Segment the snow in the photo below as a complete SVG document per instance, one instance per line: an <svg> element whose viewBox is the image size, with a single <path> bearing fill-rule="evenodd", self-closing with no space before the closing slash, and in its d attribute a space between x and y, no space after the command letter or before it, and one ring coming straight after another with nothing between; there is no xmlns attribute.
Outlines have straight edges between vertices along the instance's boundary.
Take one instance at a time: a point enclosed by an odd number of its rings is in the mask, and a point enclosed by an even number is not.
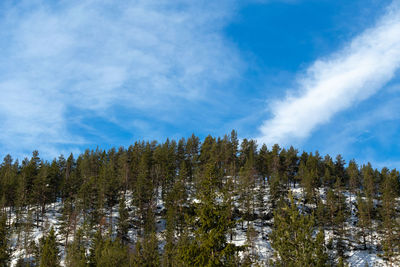
<svg viewBox="0 0 400 267"><path fill-rule="evenodd" d="M346 225L349 235L347 238L352 248L346 254L347 258L346 260L350 266L365 266L367 262L369 266L389 266L382 258L378 256L379 252L375 250L376 246L368 250L360 250L360 247L354 239L355 234L358 230L355 223L357 219L355 211L356 198L352 194L350 203L350 194L345 191L346 202L352 212L349 220ZM61 253L61 265L65 267L65 251L64 247L65 241L59 231L59 219L61 216L62 204L59 199L57 202L47 205L44 220L41 225L33 227L31 235L33 240L38 243L40 238L45 234L53 227L57 235L59 246ZM273 254L273 250L271 247L268 236L271 231L272 220L264 222L263 226L260 218L250 223L253 227L256 233L253 242L253 246L247 249L254 251L258 258L258 262L261 266L266 265L268 260ZM166 221L159 215L166 209L159 192L156 202L157 215L156 216L156 229L159 242L159 249L163 250L165 243L165 237ZM24 248L22 240L25 233L23 231L20 236L20 242L17 242L17 233L13 233L11 237L11 241L13 249L11 266L15 266L19 257L28 255ZM240 246L247 244L247 222L243 222L243 229L241 223L236 223L235 233L231 242L228 234L227 241ZM125 196L126 200L126 205L129 209L129 212L132 218L136 210L132 205L132 192L127 192ZM118 204L111 209L113 227L115 232L119 216ZM295 187L291 189L294 199L300 200L303 194L303 189L299 187ZM128 234L132 240L136 240L138 236L138 230L133 227L129 229ZM333 233L329 230L325 230L325 236L327 243L332 237ZM374 245L377 245L379 241L379 235L373 232L374 238ZM10 223L15 223L16 215L12 211L10 219ZM266 189L267 193L264 198L265 203L268 203L268 186ZM240 209L236 196L234 196L236 208ZM324 198L325 190L320 189L319 194ZM83 219L78 216L78 226L82 224ZM26 208L22 215L25 219L28 213ZM199 199L191 198L192 203L198 203ZM73 232L69 237L69 242L73 242ZM267 206L265 213L271 212L271 208ZM108 218L110 210L104 210ZM34 212L36 207L31 207L29 211ZM247 252L241 252L241 255ZM261 212L257 211L258 215ZM113 233L114 237L117 234Z"/></svg>

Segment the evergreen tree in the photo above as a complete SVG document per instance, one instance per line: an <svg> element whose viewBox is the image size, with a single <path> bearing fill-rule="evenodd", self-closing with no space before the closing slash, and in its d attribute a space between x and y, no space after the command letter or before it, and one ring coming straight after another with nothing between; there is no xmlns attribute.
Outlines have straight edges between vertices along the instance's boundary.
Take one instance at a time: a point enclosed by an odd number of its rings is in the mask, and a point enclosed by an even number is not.
<svg viewBox="0 0 400 267"><path fill-rule="evenodd" d="M2 212L0 212L0 266L8 266L8 264L10 260L11 253L10 244L10 237L9 228L7 225L7 215Z"/></svg>
<svg viewBox="0 0 400 267"><path fill-rule="evenodd" d="M364 248L365 250L367 247L367 236L368 234L367 229L369 229L370 225L369 226L370 222L368 215L368 207L366 202L361 195L362 194L358 194L357 197L357 207L358 211L357 218L358 216L357 226L358 226L360 230L358 233L358 237L360 238Z"/></svg>
<svg viewBox="0 0 400 267"><path fill-rule="evenodd" d="M163 265L166 266L176 266L176 255L177 237L179 238L183 230L184 224L185 207L187 200L187 194L185 186L185 181L188 177L187 172L186 165L185 161L182 161L180 169L178 178L175 183L172 189L168 194L166 198L166 206L167 210L166 217L166 230L165 234L166 244L164 248Z"/></svg>
<svg viewBox="0 0 400 267"><path fill-rule="evenodd" d="M105 242L100 253L99 257L97 261L97 266L112 267L120 266L123 267L128 267L129 263L128 248L124 245L118 239L114 241L112 241L109 237ZM145 266L147 265L142 265ZM156 266L158 265L153 265Z"/></svg>
<svg viewBox="0 0 400 267"><path fill-rule="evenodd" d="M42 223L43 223L43 218L45 211L45 206L47 202L48 192L49 194L48 184L49 180L48 179L48 171L49 167L47 163L42 161L40 164L40 168L37 175L34 179L33 184L33 190L32 195L35 200L36 206L36 218L37 224L38 226L39 219L39 215L40 215Z"/></svg>
<svg viewBox="0 0 400 267"><path fill-rule="evenodd" d="M101 253L103 249L104 245L104 241L102 236L101 229L98 229L92 239L89 251L89 266L91 267L95 267L99 266L99 260L101 257Z"/></svg>
<svg viewBox="0 0 400 267"><path fill-rule="evenodd" d="M255 241L256 237L257 239L258 232L257 232L252 224L251 224L247 227L246 238L246 245L245 243L246 248L244 254L243 265L252 265L256 263L258 259L257 248L256 250Z"/></svg>
<svg viewBox="0 0 400 267"><path fill-rule="evenodd" d="M148 236L142 240L142 242L138 241L135 246L135 250L133 255L131 259L131 266L138 267L145 266L143 267L148 267L159 266L160 264L160 260L158 250L158 241L156 235L153 233Z"/></svg>
<svg viewBox="0 0 400 267"><path fill-rule="evenodd" d="M49 233L45 239L41 252L39 266L42 267L53 267L60 266L59 263L59 252L56 240L56 237L55 232L53 228L51 228Z"/></svg>
<svg viewBox="0 0 400 267"><path fill-rule="evenodd" d="M351 203L351 197L356 194L356 190L359 188L360 182L360 176L357 164L356 163L353 159L349 163L349 165L346 171L347 173L348 178L349 176L350 201Z"/></svg>
<svg viewBox="0 0 400 267"><path fill-rule="evenodd" d="M336 242L336 248L338 256L343 258L347 248L346 242L347 236L347 232L346 223L349 213L346 203L344 194L344 190L341 177L337 177L335 185L335 217L334 221L333 230L335 236Z"/></svg>
<svg viewBox="0 0 400 267"><path fill-rule="evenodd" d="M375 212L374 201L376 194L375 182L374 171L370 163L367 163L369 164L363 166L362 170L363 180L363 188L364 194L366 198L366 202L365 211L366 211L365 222L366 229L369 236L369 243L372 244L373 242L373 221Z"/></svg>
<svg viewBox="0 0 400 267"><path fill-rule="evenodd" d="M88 265L87 262L85 248L85 244L83 238L83 232L82 228L79 228L76 233L74 237L74 241L69 245L67 249L66 264L67 266L76 267L85 267Z"/></svg>
<svg viewBox="0 0 400 267"><path fill-rule="evenodd" d="M272 265L277 266L327 266L328 258L325 250L324 237L324 233L321 229L315 237L314 236L315 220L313 215L301 215L290 193L289 198L289 205L282 200L281 205L275 212L274 217L274 226L270 235L271 241L271 245L275 251L275 255L272 262Z"/></svg>
<svg viewBox="0 0 400 267"><path fill-rule="evenodd" d="M396 209L396 198L398 194L399 186L399 173L394 169L390 174L388 169L384 168L382 171L383 181L383 186L382 203L380 211L382 222L381 232L383 237L381 243L383 251L383 257L387 259L392 266L395 259L400 253L399 249L400 245L400 239L395 237L400 229L400 226L397 220L398 216L398 213Z"/></svg>
<svg viewBox="0 0 400 267"><path fill-rule="evenodd" d="M130 224L129 219L129 213L125 203L126 201L125 196L123 193L122 195L119 202L119 218L117 226L117 235L121 242L125 244L129 242L129 238L128 233Z"/></svg>
<svg viewBox="0 0 400 267"><path fill-rule="evenodd" d="M204 176L201 180L201 184L199 188L198 196L199 202L196 206L196 218L194 224L195 230L194 234L195 238L189 240L185 246L181 248L179 253L185 265L192 266L224 266L235 261L235 255L238 248L234 245L227 242L226 237L228 230L234 222L229 219L229 212L226 203L222 203L217 200L217 195L215 183L215 179L217 170L215 164L211 163L205 165Z"/></svg>
<svg viewBox="0 0 400 267"><path fill-rule="evenodd" d="M6 155L3 162L0 166L0 196L5 196L5 205L10 207L14 207L16 203L17 190L18 184L18 160L13 163L13 159L10 155ZM9 209L10 214L12 209Z"/></svg>

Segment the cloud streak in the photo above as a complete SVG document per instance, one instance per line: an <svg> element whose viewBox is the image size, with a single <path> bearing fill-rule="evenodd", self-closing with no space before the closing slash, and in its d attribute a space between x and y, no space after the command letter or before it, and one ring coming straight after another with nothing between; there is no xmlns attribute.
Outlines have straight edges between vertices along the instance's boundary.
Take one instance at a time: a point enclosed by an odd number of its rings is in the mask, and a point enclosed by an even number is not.
<svg viewBox="0 0 400 267"><path fill-rule="evenodd" d="M53 156L60 145L76 146L90 142L83 136L72 133L69 121L81 122L85 117L100 116L121 126L134 125L135 118L128 122L113 111L117 108L160 116L177 108L176 103L189 103L207 99L213 89L237 76L243 63L233 45L223 37L222 29L230 20L235 11L235 4L230 1L167 1L139 0L135 1L105 0L101 1L83 0L56 1L28 0L17 4L13 1L3 1L0 6L4 13L0 18L0 48L2 52L0 59L0 120L1 124L0 145L2 153L11 153L19 155L38 148L48 156ZM74 115L72 111L82 113Z"/></svg>
<svg viewBox="0 0 400 267"><path fill-rule="evenodd" d="M385 15L371 28L366 30L354 39L340 51L328 57L316 61L308 68L305 74L301 75L298 81L298 87L295 93L291 93L283 100L274 102L270 107L273 116L264 122L260 128L261 133L260 142L270 144L278 143L283 144L300 141L308 137L318 126L327 122L336 114L370 97L392 79L400 66L400 4L395 2L389 6Z"/></svg>

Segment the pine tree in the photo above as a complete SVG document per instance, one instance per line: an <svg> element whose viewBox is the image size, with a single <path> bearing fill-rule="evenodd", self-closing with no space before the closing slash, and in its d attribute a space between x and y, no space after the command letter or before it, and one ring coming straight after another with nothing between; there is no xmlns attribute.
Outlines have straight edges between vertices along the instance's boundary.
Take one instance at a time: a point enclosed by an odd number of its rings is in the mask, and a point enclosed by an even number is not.
<svg viewBox="0 0 400 267"><path fill-rule="evenodd" d="M133 254L131 259L130 266L139 267L143 266L146 267L160 266L160 260L158 250L158 241L156 236L154 232L141 241L137 241L135 248L134 254Z"/></svg>
<svg viewBox="0 0 400 267"><path fill-rule="evenodd" d="M375 181L374 172L370 163L367 164L369 165L363 166L362 170L363 180L363 186L364 192L366 199L366 211L365 224L369 237L369 243L372 244L373 242L373 222L375 210L374 204L375 194L376 194Z"/></svg>
<svg viewBox="0 0 400 267"><path fill-rule="evenodd" d="M10 237L9 228L7 225L7 215L2 212L0 214L0 266L8 266L10 259L11 254L10 243Z"/></svg>
<svg viewBox="0 0 400 267"><path fill-rule="evenodd" d="M72 203L72 199L67 199L64 203L63 207L62 208L62 213L60 218L58 222L60 234L65 238L65 242L64 247L68 247L68 243L72 230L73 218L75 215L74 208L74 204Z"/></svg>
<svg viewBox="0 0 400 267"><path fill-rule="evenodd" d="M193 222L195 229L193 240L189 238L185 246L180 248L180 256L185 265L192 266L223 266L235 261L235 255L239 248L234 245L227 242L226 237L228 231L234 222L229 219L229 212L226 203L217 200L217 195L215 183L215 178L217 170L215 165L212 160L206 165L197 196L199 200L195 210L197 219Z"/></svg>
<svg viewBox="0 0 400 267"><path fill-rule="evenodd" d="M104 245L104 241L102 236L101 229L98 229L92 239L89 251L89 266L91 267L95 267L99 266L99 260L101 256L101 253L103 249Z"/></svg>
<svg viewBox="0 0 400 267"><path fill-rule="evenodd" d="M244 265L252 265L256 263L258 259L257 250L255 244L255 240L257 237L258 233L255 229L252 223L247 227L246 238L246 248L244 253L244 257L243 262L244 260Z"/></svg>
<svg viewBox="0 0 400 267"><path fill-rule="evenodd" d="M26 213L24 218L23 219L23 226L22 230L23 234L23 246L28 255L30 254L29 252L32 246L33 238L32 232L33 234L34 220L34 216L31 210L29 209Z"/></svg>
<svg viewBox="0 0 400 267"><path fill-rule="evenodd" d="M345 199L343 186L341 177L337 177L335 185L335 207L336 211L333 230L335 236L336 242L336 248L337 252L340 257L344 257L344 254L347 248L345 240L347 236L346 222L349 214Z"/></svg>
<svg viewBox="0 0 400 267"><path fill-rule="evenodd" d="M285 201L281 200L281 206L275 211L274 218L274 226L270 235L271 241L271 245L275 251L275 255L272 262L272 265L277 266L327 266L327 262L328 258L325 250L324 237L322 229L314 238L315 219L313 215L301 215L290 193L289 195L289 204L285 203Z"/></svg>
<svg viewBox="0 0 400 267"><path fill-rule="evenodd" d="M133 203L137 208L137 215L140 219L140 223L139 227L144 230L142 236L152 232L155 228L155 187L153 178L151 174L152 164L152 152L150 146L150 144L146 144L138 166L138 173L137 180L134 186L135 188Z"/></svg>
<svg viewBox="0 0 400 267"><path fill-rule="evenodd" d="M130 224L129 219L129 213L127 208L126 205L125 195L123 193L122 195L119 202L119 218L117 226L117 235L120 240L125 244L129 242L129 238L128 233Z"/></svg>
<svg viewBox="0 0 400 267"><path fill-rule="evenodd" d="M345 161L341 155L340 154L336 156L336 159L334 164L334 168L336 177L340 178L343 183L347 183L347 177L345 169Z"/></svg>
<svg viewBox="0 0 400 267"><path fill-rule="evenodd" d="M382 220L382 229L381 227L382 239L381 244L383 251L383 257L389 261L390 265L393 264L395 259L400 253L399 249L400 245L400 240L396 236L400 230L400 226L397 220L398 216L398 212L396 210L396 198L398 194L399 186L399 173L394 169L390 174L388 169L384 168L382 171L382 175L384 178L383 182L382 205L380 211L381 216Z"/></svg>
<svg viewBox="0 0 400 267"><path fill-rule="evenodd" d="M241 204L241 208L244 213L243 216L243 220L246 220L248 225L254 214L255 204L255 189L254 191L256 180L256 175L254 163L254 153L255 152L251 151L248 158L245 160L245 164L241 169L239 177L239 203Z"/></svg>
<svg viewBox="0 0 400 267"><path fill-rule="evenodd" d="M359 188L360 182L360 176L357 164L356 163L353 159L349 163L349 165L346 171L349 178L350 199L350 203L351 201L351 197L356 194L356 190Z"/></svg>
<svg viewBox="0 0 400 267"><path fill-rule="evenodd" d="M334 170L335 169L334 164L332 158L328 155L326 155L323 161L323 165L325 170L324 173L323 182L325 186L330 187L335 183L335 179Z"/></svg>
<svg viewBox="0 0 400 267"><path fill-rule="evenodd" d="M0 196L5 196L5 205L10 207L14 207L16 203L17 190L18 184L18 160L13 163L13 159L10 155L6 155L3 162L0 166ZM12 209L9 209L10 214Z"/></svg>
<svg viewBox="0 0 400 267"><path fill-rule="evenodd" d="M318 164L319 158L319 154L316 154L316 157L311 154L310 154L304 167L302 166L304 168L302 177L302 181L303 189L305 193L304 198L305 202L315 204L317 195L316 191L320 184L319 177L319 168Z"/></svg>
<svg viewBox="0 0 400 267"><path fill-rule="evenodd" d="M74 241L69 245L67 249L66 264L67 266L76 267L85 267L87 266L87 262L85 249L85 245L83 239L83 232L82 228L79 228L76 233L74 237Z"/></svg>
<svg viewBox="0 0 400 267"><path fill-rule="evenodd" d="M124 245L118 239L114 241L112 241L109 237L104 243L104 244L100 253L100 255L97 261L97 266L112 267L120 266L123 267L128 267L129 265L128 248Z"/></svg>
<svg viewBox="0 0 400 267"><path fill-rule="evenodd" d="M177 239L181 234L183 230L184 224L185 206L187 203L187 194L185 186L185 182L188 177L185 161L182 161L181 166L179 170L179 175L175 182L171 191L167 194L166 201L166 207L167 211L166 216L166 230L165 234L166 244L164 248L163 263L164 266L176 266L176 253Z"/></svg>
<svg viewBox="0 0 400 267"><path fill-rule="evenodd" d="M107 207L109 211L109 215L108 219L110 231L112 234L113 230L113 224L112 210L113 206L118 203L118 193L122 187L120 184L120 180L117 175L116 166L116 155L115 149L111 149L107 154L104 152L102 157L103 159L103 163L100 169L100 180L102 185L102 189L100 190L104 192L105 199Z"/></svg>
<svg viewBox="0 0 400 267"><path fill-rule="evenodd" d="M48 192L49 194L48 185L48 173L49 167L47 163L42 161L40 164L40 168L37 175L33 181L33 190L32 195L35 200L36 204L36 216L37 224L38 226L39 219L39 215L40 215L43 226L43 217L45 213L45 206L47 202Z"/></svg>
<svg viewBox="0 0 400 267"><path fill-rule="evenodd" d="M57 245L55 232L53 228L51 228L49 233L45 239L41 252L39 266L42 267L53 267L60 266L59 263L59 251Z"/></svg>
<svg viewBox="0 0 400 267"><path fill-rule="evenodd" d="M360 238L363 245L364 249L367 249L367 242L366 238L368 234L367 230L369 227L370 221L368 215L368 209L366 201L365 201L361 195L362 194L358 194L357 197L357 207L358 211L357 218L358 216L357 226L358 226L360 230L358 233L359 238Z"/></svg>
<svg viewBox="0 0 400 267"><path fill-rule="evenodd" d="M36 204L37 201L32 193L34 192L33 189L34 182L38 174L40 166L40 162L39 153L36 149L32 154L32 157L30 161L26 163L25 168L23 168L23 170L25 181L25 186L26 186L25 190L26 194L26 198L29 204Z"/></svg>

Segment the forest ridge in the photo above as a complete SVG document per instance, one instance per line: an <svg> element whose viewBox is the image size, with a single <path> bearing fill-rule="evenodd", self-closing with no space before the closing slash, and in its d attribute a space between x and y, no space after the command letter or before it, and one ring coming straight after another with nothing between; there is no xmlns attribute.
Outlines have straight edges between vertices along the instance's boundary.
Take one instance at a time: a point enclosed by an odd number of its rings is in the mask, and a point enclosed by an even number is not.
<svg viewBox="0 0 400 267"><path fill-rule="evenodd" d="M399 171L386 168L377 171L370 163L360 166L353 160L348 163L339 155L334 158L316 153L300 152L294 148L258 146L256 141L245 139L240 143L235 130L222 138L209 136L202 141L194 135L186 139L168 140L163 143L139 141L126 148L103 150L88 150L78 155L61 156L49 162L40 158L38 151L20 162L7 155L0 167L0 266L261 266L356 266L358 257L364 256L362 264L392 266L399 264L400 255L399 194Z"/></svg>

